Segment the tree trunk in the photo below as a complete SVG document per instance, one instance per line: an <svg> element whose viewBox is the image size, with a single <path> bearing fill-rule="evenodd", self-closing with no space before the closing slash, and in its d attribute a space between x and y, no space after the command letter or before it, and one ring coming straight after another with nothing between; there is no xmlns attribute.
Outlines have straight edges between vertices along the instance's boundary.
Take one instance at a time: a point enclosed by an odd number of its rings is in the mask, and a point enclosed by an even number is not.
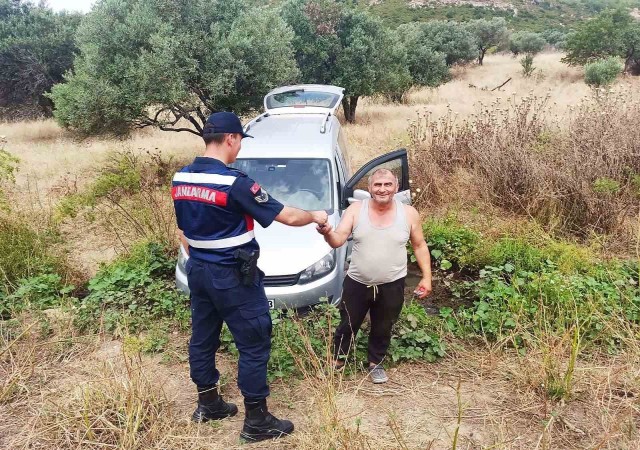
<svg viewBox="0 0 640 450"><path fill-rule="evenodd" d="M633 50L629 50L631 51L628 51L626 56L625 58L625 62L624 66L623 73L627 74L630 73L631 65L632 67L633 57Z"/></svg>
<svg viewBox="0 0 640 450"><path fill-rule="evenodd" d="M479 50L479 55L478 59L479 65L483 65L483 60L487 49L481 48Z"/></svg>
<svg viewBox="0 0 640 450"><path fill-rule="evenodd" d="M355 114L359 96L345 96L342 101L343 111L344 109L345 119L350 123L355 123Z"/></svg>

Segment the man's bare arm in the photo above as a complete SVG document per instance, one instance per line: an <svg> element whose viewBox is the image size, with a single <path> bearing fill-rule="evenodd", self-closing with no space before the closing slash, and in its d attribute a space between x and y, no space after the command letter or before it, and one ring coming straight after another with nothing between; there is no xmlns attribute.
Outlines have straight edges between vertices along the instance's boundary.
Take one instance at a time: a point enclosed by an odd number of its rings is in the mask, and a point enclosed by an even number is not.
<svg viewBox="0 0 640 450"><path fill-rule="evenodd" d="M319 233L323 235L326 242L333 248L341 247L352 233L356 211L360 209L358 204L354 204L347 208L338 226L334 231L328 223L323 226L318 226L317 229Z"/></svg>
<svg viewBox="0 0 640 450"><path fill-rule="evenodd" d="M410 233L410 239L416 260L422 273L422 277L416 289L419 298L423 298L430 294L432 290L432 279L430 253L428 246L424 238L420 221L419 213L412 207L406 205L407 213L407 218L411 228Z"/></svg>

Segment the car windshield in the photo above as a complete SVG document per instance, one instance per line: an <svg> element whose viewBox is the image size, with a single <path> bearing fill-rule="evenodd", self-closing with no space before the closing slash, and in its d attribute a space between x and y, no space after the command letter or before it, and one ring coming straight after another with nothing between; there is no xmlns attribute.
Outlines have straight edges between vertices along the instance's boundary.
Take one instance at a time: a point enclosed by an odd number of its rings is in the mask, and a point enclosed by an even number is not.
<svg viewBox="0 0 640 450"><path fill-rule="evenodd" d="M261 185L271 196L285 205L306 210L328 210L333 209L331 187L331 175L329 161L322 159L282 159L260 158L258 159L238 159L232 166L245 173Z"/></svg>
<svg viewBox="0 0 640 450"><path fill-rule="evenodd" d="M285 107L300 107L309 106L329 108L333 108L339 99L339 95L327 92L298 90L284 92L270 95L266 99L266 103L267 109L271 109Z"/></svg>

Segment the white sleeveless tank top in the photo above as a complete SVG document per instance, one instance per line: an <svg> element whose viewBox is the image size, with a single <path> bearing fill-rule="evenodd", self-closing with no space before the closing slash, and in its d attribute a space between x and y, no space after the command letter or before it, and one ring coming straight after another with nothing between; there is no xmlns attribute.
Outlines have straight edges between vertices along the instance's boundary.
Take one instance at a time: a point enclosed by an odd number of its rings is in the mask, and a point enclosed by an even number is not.
<svg viewBox="0 0 640 450"><path fill-rule="evenodd" d="M398 200L394 198L395 208L395 220L390 226L383 228L374 227L369 218L369 206L370 200L364 199L362 203L357 224L353 231L353 245L351 262L347 273L353 280L369 286L393 282L407 275L407 259L406 244L410 235L410 228L407 222L404 205Z"/></svg>

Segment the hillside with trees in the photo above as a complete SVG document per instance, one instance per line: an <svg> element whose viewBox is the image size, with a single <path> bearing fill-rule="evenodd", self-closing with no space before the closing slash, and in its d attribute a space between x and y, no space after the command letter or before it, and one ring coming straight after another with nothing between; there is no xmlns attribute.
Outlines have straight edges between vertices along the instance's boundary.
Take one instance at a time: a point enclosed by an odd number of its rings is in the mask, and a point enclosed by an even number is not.
<svg viewBox="0 0 640 450"><path fill-rule="evenodd" d="M358 102L363 97L379 96L401 103L412 87L435 87L449 80L452 67L476 62L482 66L486 52L510 50L514 55L523 54L523 70L532 72L533 55L546 47L567 48L566 64L582 65L610 57L622 58L625 73L640 73L640 23L632 13L640 0L629 0L622 7L619 2L574 0L523 2L451 3L392 0L369 2L326 0L287 0L264 3L251 0L199 0L187 3L100 0L87 15L55 13L44 4L35 5L24 0L0 0L0 114L6 121L54 115L61 125L82 135L127 135L132 129L149 127L200 134L206 115L215 110L233 110L240 114L253 114L260 109L262 96L270 89L287 83L317 83L344 86L343 115L348 122L355 122Z"/></svg>

